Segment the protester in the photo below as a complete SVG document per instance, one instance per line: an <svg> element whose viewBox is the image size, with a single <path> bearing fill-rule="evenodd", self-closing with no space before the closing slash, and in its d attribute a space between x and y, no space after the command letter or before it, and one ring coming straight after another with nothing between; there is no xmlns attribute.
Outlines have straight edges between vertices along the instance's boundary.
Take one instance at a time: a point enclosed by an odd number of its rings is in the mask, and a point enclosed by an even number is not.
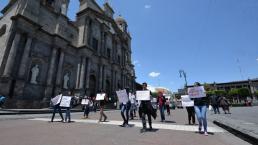
<svg viewBox="0 0 258 145"><path fill-rule="evenodd" d="M121 111L121 115L123 119L123 124L120 126L124 127L128 127L130 125L128 124L129 118L129 113L131 105L131 103L129 99L129 97L127 102L124 102L120 104ZM129 90L127 87L126 91L129 96ZM126 114L127 115L124 114L125 112Z"/></svg>
<svg viewBox="0 0 258 145"><path fill-rule="evenodd" d="M88 118L90 110L90 106L92 103L91 98L87 96L84 96L83 100L85 100L87 104L81 104L83 105L84 113L83 118L86 119Z"/></svg>
<svg viewBox="0 0 258 145"><path fill-rule="evenodd" d="M165 121L165 116L164 112L165 108L166 99L163 94L162 92L158 92L157 103L159 107L160 112L161 122Z"/></svg>
<svg viewBox="0 0 258 145"><path fill-rule="evenodd" d="M194 107L195 111L199 124L199 132L200 134L203 126L204 129L204 135L208 136L207 127L207 120L206 115L208 103L208 101L207 97L204 97L200 98L195 98L194 101ZM194 86L197 87L202 85L198 82L196 82Z"/></svg>
<svg viewBox="0 0 258 145"><path fill-rule="evenodd" d="M131 104L130 112L130 116L131 120L135 119L133 118L137 116L136 115L137 104L135 95L132 93L131 94L129 97Z"/></svg>
<svg viewBox="0 0 258 145"><path fill-rule="evenodd" d="M195 112L194 107L186 107L186 108L188 115L188 121L189 125L191 125L191 121L194 126L195 122Z"/></svg>
<svg viewBox="0 0 258 145"><path fill-rule="evenodd" d="M215 115L216 114L218 114L216 113L220 114L219 105L219 98L221 97L214 95L212 95L211 98L211 105L213 109Z"/></svg>
<svg viewBox="0 0 258 145"><path fill-rule="evenodd" d="M3 106L5 102L6 98L4 96L0 95L0 108L3 108Z"/></svg>
<svg viewBox="0 0 258 145"><path fill-rule="evenodd" d="M230 105L228 101L225 97L221 97L219 101L220 105L222 108L225 114L228 114L226 113L230 114L229 105Z"/></svg>
<svg viewBox="0 0 258 145"><path fill-rule="evenodd" d="M165 107L166 105L167 114L169 117L170 113L170 99L168 97L166 100Z"/></svg>
<svg viewBox="0 0 258 145"><path fill-rule="evenodd" d="M154 108L153 110L151 102L150 100L146 101L144 101L142 100L140 104L139 110L139 114L142 120L143 129L142 127L141 132L145 132L146 130L146 116L147 114L149 125L149 129L152 130L152 120L151 116L153 116L155 120L156 116L154 113ZM147 83L143 83L142 86L143 86L143 90L147 90Z"/></svg>
<svg viewBox="0 0 258 145"><path fill-rule="evenodd" d="M55 105L53 103L53 112L51 120L52 123L53 121L54 120L56 111L58 111L59 114L61 118L61 122L65 121L64 120L61 109L60 105L60 101L59 103ZM60 97L62 97L62 93L60 91L58 95ZM60 99L61 101L61 98Z"/></svg>
<svg viewBox="0 0 258 145"><path fill-rule="evenodd" d="M90 97L92 102L91 106L92 108L92 112L93 110L96 114L97 109L97 105L96 96L93 94L91 94Z"/></svg>
<svg viewBox="0 0 258 145"><path fill-rule="evenodd" d="M104 121L103 119L104 123L107 119L107 117L105 113L104 112L104 107L106 103L108 100L107 96L105 94L104 100L100 100L99 104L100 108L100 115L99 122L102 122L102 118L104 117ZM104 94L104 91L100 91L101 94Z"/></svg>
<svg viewBox="0 0 258 145"><path fill-rule="evenodd" d="M65 120L64 122L70 123L71 121L71 115L70 111L73 100L73 95L69 90L68 95L70 98L71 96L70 106L68 107L63 107L66 109Z"/></svg>

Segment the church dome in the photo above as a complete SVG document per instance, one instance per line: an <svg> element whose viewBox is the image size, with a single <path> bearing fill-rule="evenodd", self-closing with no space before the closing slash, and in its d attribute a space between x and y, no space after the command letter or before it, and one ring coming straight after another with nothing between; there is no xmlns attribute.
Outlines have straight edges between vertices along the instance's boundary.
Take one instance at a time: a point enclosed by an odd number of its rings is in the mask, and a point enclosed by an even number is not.
<svg viewBox="0 0 258 145"><path fill-rule="evenodd" d="M127 23L125 19L120 15L115 19L116 22L120 24L125 23Z"/></svg>

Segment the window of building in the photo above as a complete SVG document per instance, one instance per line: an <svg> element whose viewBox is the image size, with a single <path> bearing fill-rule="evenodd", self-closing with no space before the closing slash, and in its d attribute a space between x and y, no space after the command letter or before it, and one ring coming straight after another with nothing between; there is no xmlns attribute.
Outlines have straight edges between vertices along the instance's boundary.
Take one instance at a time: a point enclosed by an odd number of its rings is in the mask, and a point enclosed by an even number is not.
<svg viewBox="0 0 258 145"><path fill-rule="evenodd" d="M92 41L92 45L93 49L97 51L98 49L98 40L95 38L93 38Z"/></svg>
<svg viewBox="0 0 258 145"><path fill-rule="evenodd" d="M111 49L109 48L107 48L107 57L110 58L111 56Z"/></svg>
<svg viewBox="0 0 258 145"><path fill-rule="evenodd" d="M53 6L54 0L46 0L46 4L50 6Z"/></svg>
<svg viewBox="0 0 258 145"><path fill-rule="evenodd" d="M117 59L119 60L117 60L120 65L121 63L121 59L120 55L118 55Z"/></svg>

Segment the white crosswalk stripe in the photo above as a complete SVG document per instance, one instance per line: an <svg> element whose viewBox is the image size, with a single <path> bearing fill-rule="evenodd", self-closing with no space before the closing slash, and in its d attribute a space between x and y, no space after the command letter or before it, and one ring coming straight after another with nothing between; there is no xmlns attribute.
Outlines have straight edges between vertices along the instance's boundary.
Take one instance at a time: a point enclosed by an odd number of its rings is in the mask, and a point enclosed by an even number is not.
<svg viewBox="0 0 258 145"><path fill-rule="evenodd" d="M157 129L174 130L181 131L196 132L198 130L198 126L180 125L162 124L157 123L153 123L152 126L152 127ZM121 125L123 121L111 120L107 122L102 122L98 123L98 120L91 120L77 119L72 120L75 122L82 123L98 124L109 125ZM217 133L221 132L225 132L224 130L217 127L208 127L208 131L210 132ZM130 124L131 125L133 125L135 127L142 127L142 123L140 122L131 121ZM28 119L28 120L37 121L49 121L49 118L36 118L32 119Z"/></svg>

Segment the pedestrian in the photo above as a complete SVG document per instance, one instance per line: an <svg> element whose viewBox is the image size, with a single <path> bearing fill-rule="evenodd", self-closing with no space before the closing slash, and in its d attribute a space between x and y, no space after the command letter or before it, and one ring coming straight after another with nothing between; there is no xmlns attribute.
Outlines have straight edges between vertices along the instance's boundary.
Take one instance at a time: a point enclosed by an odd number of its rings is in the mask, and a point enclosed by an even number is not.
<svg viewBox="0 0 258 145"><path fill-rule="evenodd" d="M137 105L136 98L134 93L130 93L129 97L130 103L131 101L130 115L131 120L135 119L133 118L136 117L136 113Z"/></svg>
<svg viewBox="0 0 258 145"><path fill-rule="evenodd" d="M168 117L170 114L170 99L168 98L166 98L166 103L165 104L167 112Z"/></svg>
<svg viewBox="0 0 258 145"><path fill-rule="evenodd" d="M160 112L161 122L164 122L165 120L165 116L164 111L165 109L166 99L162 92L160 92L162 91L158 92L157 100L157 104L159 108Z"/></svg>
<svg viewBox="0 0 258 145"><path fill-rule="evenodd" d="M195 124L195 111L193 106L191 107L186 107L186 108L188 115L188 121L189 125L191 125L191 121L194 126Z"/></svg>
<svg viewBox="0 0 258 145"><path fill-rule="evenodd" d="M95 114L97 110L97 106L96 95L93 94L93 92L90 96L92 102L91 106L92 112L93 110Z"/></svg>
<svg viewBox="0 0 258 145"><path fill-rule="evenodd" d="M70 106L68 107L64 107L66 110L65 121L63 122L70 123L71 123L71 107L74 97L73 99L73 95L71 91L69 91L68 94L69 97L71 97Z"/></svg>
<svg viewBox="0 0 258 145"><path fill-rule="evenodd" d="M60 102L62 101L58 101L59 103L55 105L53 103L53 112L51 120L52 123L53 121L54 120L56 111L58 111L59 114L61 118L61 122L65 121L64 120L62 113L61 107L60 106ZM63 99L62 98L62 94L63 93L59 92L58 96L55 97L59 97L59 100Z"/></svg>
<svg viewBox="0 0 258 145"><path fill-rule="evenodd" d="M228 100L223 96L224 97L220 97L219 103L220 101L220 106L221 106L225 114L228 114L226 113L231 114L230 112L229 105L230 105Z"/></svg>
<svg viewBox="0 0 258 145"><path fill-rule="evenodd" d="M215 115L216 114L218 114L216 113L220 114L219 105L219 98L221 97L214 95L212 95L211 98L211 105L213 109Z"/></svg>
<svg viewBox="0 0 258 145"><path fill-rule="evenodd" d="M90 106L92 102L90 97L89 97L85 95L83 99L82 100L84 104L82 104L83 106L84 112L83 119L87 119L89 115L90 111Z"/></svg>
<svg viewBox="0 0 258 145"><path fill-rule="evenodd" d="M154 114L154 109L152 107L151 101L149 100L144 100L140 101L139 113L142 120L143 129L142 127L141 132L146 132L146 114L148 118L149 128L149 130L152 130L152 120L151 116L153 116L155 120L156 116L152 114ZM144 83L142 84L143 90L148 90L147 87L147 83ZM150 95L151 97L151 92Z"/></svg>
<svg viewBox="0 0 258 145"><path fill-rule="evenodd" d="M208 136L207 127L207 120L206 115L207 109L208 103L209 105L207 97L203 97L201 98L194 98L194 107L195 111L199 124L199 132L200 134L203 126L204 130L204 135ZM202 85L198 82L196 82L194 86L197 87L201 86Z"/></svg>
<svg viewBox="0 0 258 145"><path fill-rule="evenodd" d="M104 92L105 91L100 91L100 94L105 94L104 99L105 100L100 100L99 104L100 108L100 115L99 122L102 122L102 118L104 117L103 123L104 122L107 120L107 117L105 113L104 112L104 107L107 101L108 101L108 97L107 96Z"/></svg>
<svg viewBox="0 0 258 145"><path fill-rule="evenodd" d="M124 127L128 127L129 126L128 121L129 123L129 113L131 105L131 103L129 99L129 97L127 102L124 102L120 104L121 111L121 115L123 119L123 124L120 126ZM129 96L129 90L130 89L126 88L126 91Z"/></svg>
<svg viewBox="0 0 258 145"><path fill-rule="evenodd" d="M4 96L0 95L0 109L4 107L3 106L5 102L6 98Z"/></svg>

